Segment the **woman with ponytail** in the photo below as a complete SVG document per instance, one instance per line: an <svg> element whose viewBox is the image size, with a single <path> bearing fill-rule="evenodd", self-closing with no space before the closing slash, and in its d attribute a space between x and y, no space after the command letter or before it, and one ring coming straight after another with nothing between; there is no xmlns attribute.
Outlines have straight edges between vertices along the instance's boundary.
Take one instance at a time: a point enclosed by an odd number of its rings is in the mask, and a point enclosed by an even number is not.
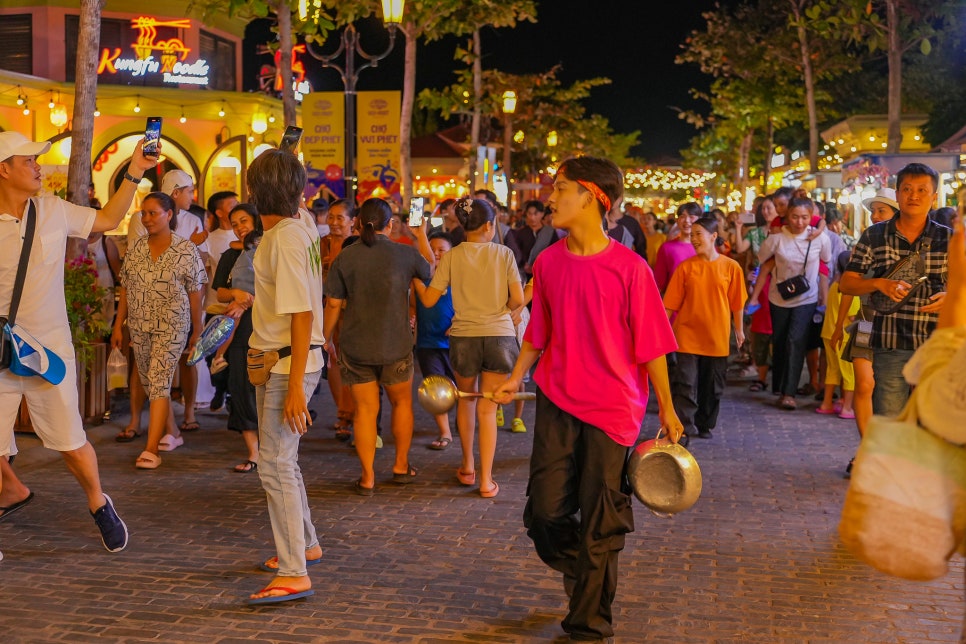
<svg viewBox="0 0 966 644"><path fill-rule="evenodd" d="M456 214L466 234L466 240L441 257L438 268L429 287L416 280L413 285L422 304L431 308L451 286L454 312L450 336L450 358L458 388L462 391L493 391L511 372L519 352L511 311L523 305L523 288L513 252L507 246L491 243L496 230L495 211L486 200L466 198L457 201ZM468 486L475 485L477 478L473 452L473 446L477 420L480 427L480 461L479 494L485 498L495 497L500 490L492 475L497 440L496 403L489 399L460 398L457 409L457 421L462 447L462 463L456 474L459 482Z"/></svg>
<svg viewBox="0 0 966 644"><path fill-rule="evenodd" d="M415 229L419 249L391 241L392 210L386 201L373 198L364 202L357 213L361 241L343 249L333 261L325 282L324 337L331 337L340 317L342 321L338 347L342 384L349 386L355 409L353 421L356 449L362 468L362 475L354 484L355 492L365 496L372 496L375 486L374 461L376 445L380 387L384 387L392 407L392 429L396 450L392 482L403 484L413 482L417 471L410 465L408 456L413 430L412 388L413 368L413 340L409 320L409 286L411 281L430 279L430 265L424 257L432 257L424 226Z"/></svg>

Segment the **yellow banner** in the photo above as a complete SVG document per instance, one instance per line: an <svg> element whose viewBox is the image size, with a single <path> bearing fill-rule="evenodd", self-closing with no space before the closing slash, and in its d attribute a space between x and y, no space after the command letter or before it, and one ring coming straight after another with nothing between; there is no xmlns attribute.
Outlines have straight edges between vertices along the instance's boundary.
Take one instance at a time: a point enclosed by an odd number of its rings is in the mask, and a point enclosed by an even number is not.
<svg viewBox="0 0 966 644"><path fill-rule="evenodd" d="M305 96L302 103L303 134L300 147L308 176L308 183L306 187L306 198L310 203L317 194L327 196L328 191L339 198L345 197L344 165L345 161L345 95L340 92L314 92Z"/></svg>
<svg viewBox="0 0 966 644"><path fill-rule="evenodd" d="M400 145L399 137L400 123L400 91L379 91L377 92L358 92L357 97L357 154L358 196L360 200L370 197L392 198L401 201L399 177Z"/></svg>

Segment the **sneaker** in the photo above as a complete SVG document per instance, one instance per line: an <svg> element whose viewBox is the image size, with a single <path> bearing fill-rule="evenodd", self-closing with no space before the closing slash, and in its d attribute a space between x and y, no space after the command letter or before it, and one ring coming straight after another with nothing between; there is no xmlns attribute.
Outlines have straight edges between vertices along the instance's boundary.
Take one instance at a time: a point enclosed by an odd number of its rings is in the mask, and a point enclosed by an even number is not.
<svg viewBox="0 0 966 644"><path fill-rule="evenodd" d="M526 433L527 429L522 419L520 418L513 418L511 425L511 431L514 433Z"/></svg>
<svg viewBox="0 0 966 644"><path fill-rule="evenodd" d="M110 552L118 552L126 548L128 541L128 531L126 525L116 513L111 498L105 494L106 504L91 514L101 533L103 545Z"/></svg>
<svg viewBox="0 0 966 644"><path fill-rule="evenodd" d="M498 406L496 413L496 423L498 427L505 427L505 422L504 415L502 406Z"/></svg>
<svg viewBox="0 0 966 644"><path fill-rule="evenodd" d="M220 410L224 406L227 391L216 388L209 407L210 411L215 412Z"/></svg>

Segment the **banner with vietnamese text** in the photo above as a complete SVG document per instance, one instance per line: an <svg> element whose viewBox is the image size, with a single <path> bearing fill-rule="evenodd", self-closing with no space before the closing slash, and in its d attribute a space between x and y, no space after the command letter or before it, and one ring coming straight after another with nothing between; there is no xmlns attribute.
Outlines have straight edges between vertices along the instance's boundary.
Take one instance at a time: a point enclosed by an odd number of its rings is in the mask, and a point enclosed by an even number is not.
<svg viewBox="0 0 966 644"><path fill-rule="evenodd" d="M401 203L399 175L400 147L399 135L400 125L400 91L379 91L377 92L357 92L357 153L358 197L359 201L372 197L391 198Z"/></svg>
<svg viewBox="0 0 966 644"><path fill-rule="evenodd" d="M345 95L341 92L313 92L303 97L302 108L303 134L300 147L308 177L306 189L306 201L311 202L317 195L341 198L345 197L344 165L345 161Z"/></svg>

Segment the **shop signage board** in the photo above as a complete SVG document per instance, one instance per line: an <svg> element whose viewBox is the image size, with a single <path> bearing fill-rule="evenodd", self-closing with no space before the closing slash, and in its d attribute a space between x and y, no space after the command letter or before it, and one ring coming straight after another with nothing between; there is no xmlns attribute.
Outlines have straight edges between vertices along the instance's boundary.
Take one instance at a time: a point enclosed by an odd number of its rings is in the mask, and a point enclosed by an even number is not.
<svg viewBox="0 0 966 644"><path fill-rule="evenodd" d="M357 152L358 196L359 201L369 197L389 197L400 201L399 163L400 155L400 91L377 91L375 92L357 92Z"/></svg>
<svg viewBox="0 0 966 644"><path fill-rule="evenodd" d="M120 84L136 84L186 85L208 86L210 69L207 60L191 56L192 51L177 35L178 31L191 28L192 24L190 19L162 20L147 16L140 16L131 20L131 27L137 34L135 41L127 47L106 47L102 49L97 70L99 81ZM166 34L173 34L169 37L159 37L159 27Z"/></svg>
<svg viewBox="0 0 966 644"><path fill-rule="evenodd" d="M344 168L345 158L345 113L344 94L340 92L312 92L304 97L302 104L302 119L304 132L301 141L300 148L308 176L308 184L306 188L306 199L310 200L319 193L326 193L326 189L339 198L345 198Z"/></svg>

